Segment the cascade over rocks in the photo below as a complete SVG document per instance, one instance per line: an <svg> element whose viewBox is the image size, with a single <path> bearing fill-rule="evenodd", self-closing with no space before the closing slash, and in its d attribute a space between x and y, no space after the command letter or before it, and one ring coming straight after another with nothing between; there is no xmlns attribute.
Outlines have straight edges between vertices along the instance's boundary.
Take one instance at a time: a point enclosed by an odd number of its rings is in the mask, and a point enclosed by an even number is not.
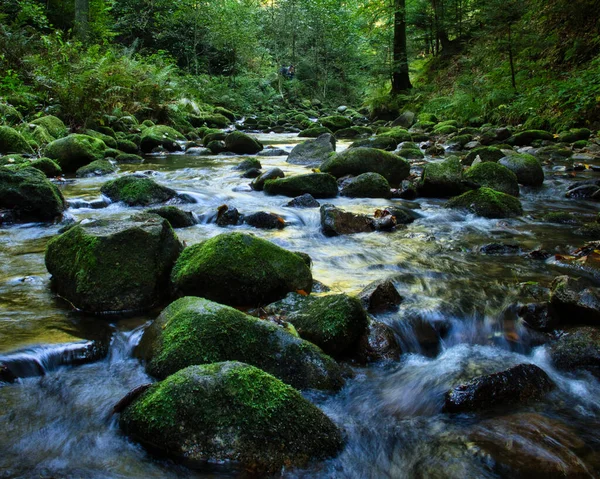
<svg viewBox="0 0 600 479"><path fill-rule="evenodd" d="M175 265L171 276L172 286L179 295L195 295L225 304L236 306L256 306L269 303L284 297L287 293L300 290L310 293L312 289L312 274L300 256L265 240L250 235L238 233L225 233L198 244L186 248Z"/></svg>
<svg viewBox="0 0 600 479"><path fill-rule="evenodd" d="M152 214L134 216L126 221L101 221L76 225L51 240L48 244L45 258L46 266L52 277L52 283L58 294L70 302L75 308L94 313L111 312L121 312L148 309L162 299L168 288L168 278L174 263L182 249L182 245L167 220Z"/></svg>
<svg viewBox="0 0 600 479"><path fill-rule="evenodd" d="M258 368L238 362L223 362L202 366L191 366L150 387L125 408L118 423L125 433L151 449L173 458L194 463L230 461L240 462L247 470L258 472L278 472L283 468L305 466L309 461L334 456L342 449L342 438L340 432L330 419L295 390Z"/></svg>
<svg viewBox="0 0 600 479"><path fill-rule="evenodd" d="M313 344L299 338L285 329L270 322L255 318L230 307L198 297L184 297L170 304L145 332L136 353L146 362L147 373L162 379L190 365L205 364L228 360L238 360L260 368L298 389L338 390L343 384L340 366Z"/></svg>

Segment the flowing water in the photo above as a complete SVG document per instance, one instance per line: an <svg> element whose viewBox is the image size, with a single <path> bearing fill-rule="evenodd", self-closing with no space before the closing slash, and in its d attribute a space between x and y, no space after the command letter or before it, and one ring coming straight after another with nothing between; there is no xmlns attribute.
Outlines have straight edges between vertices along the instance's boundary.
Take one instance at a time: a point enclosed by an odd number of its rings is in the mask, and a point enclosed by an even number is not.
<svg viewBox="0 0 600 479"><path fill-rule="evenodd" d="M569 271L555 260L539 261L518 253L499 256L481 254L479 247L492 242L517 242L523 251L542 248L552 253L569 251L585 242L570 227L541 222L542 213L559 209L593 217L597 209L593 204L563 199L569 179L562 171L547 170L545 186L537 190L522 188L523 217L509 220L489 220L442 208L443 200L421 199L414 201L338 198L324 201L354 212L368 213L395 202L417 209L421 216L415 223L391 233L373 233L327 238L320 233L319 209L294 209L283 206L289 199L253 191L233 167L242 160L235 156L197 157L178 154L148 156L142 165L122 165L120 172L147 171L159 182L193 196L198 202L183 207L196 213L200 224L176 232L189 245L233 229L261 236L285 248L309 253L313 261L313 277L337 292L354 294L373 281L390 277L404 298L400 311L377 316L394 330L404 352L399 362L389 361L355 368L356 374L339 394L305 393L345 431L346 445L340 456L299 471L283 471L286 477L409 478L515 477L502 464L512 466L533 456L578 471L578 477L594 477L600 470L600 383L586 374L566 375L553 369L545 346L517 320L515 304L524 297L522 284L548 285L555 276ZM9 362L23 377L16 384L0 386L0 477L146 478L155 477L238 477L241 473L229 468L198 472L153 457L121 434L111 407L132 388L151 380L131 353L147 325L160 311L129 318L91 317L77 313L52 294L44 261L45 244L65 225L24 224L0 228L0 362ZM479 414L450 415L441 413L444 392L461 380L506 369L519 363L533 363L544 369L559 386L541 402L493 415ZM76 221L94 218L124 219L140 209L113 204L101 209L92 208L106 177L67 181L61 189L72 205L67 215ZM246 225L222 229L213 223L218 205L236 206L242 214L264 210L281 215L289 225L281 231L257 230ZM111 338L106 358L77 366L81 348L100 348ZM285 157L261 158L264 170L277 165L288 174L306 173L305 167L285 164ZM260 140L290 150L298 139L288 135L265 135ZM578 172L577 179L590 178L595 172ZM489 456L494 448L505 452Z"/></svg>

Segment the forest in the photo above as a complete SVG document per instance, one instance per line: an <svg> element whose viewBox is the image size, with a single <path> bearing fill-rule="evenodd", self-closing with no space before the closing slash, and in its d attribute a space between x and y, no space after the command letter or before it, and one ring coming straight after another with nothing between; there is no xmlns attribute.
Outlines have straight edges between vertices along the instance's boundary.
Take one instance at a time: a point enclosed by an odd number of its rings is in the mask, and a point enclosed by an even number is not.
<svg viewBox="0 0 600 479"><path fill-rule="evenodd" d="M244 478L339 479L600 478L600 0L10 0L0 1L0 479L187 479Z"/></svg>

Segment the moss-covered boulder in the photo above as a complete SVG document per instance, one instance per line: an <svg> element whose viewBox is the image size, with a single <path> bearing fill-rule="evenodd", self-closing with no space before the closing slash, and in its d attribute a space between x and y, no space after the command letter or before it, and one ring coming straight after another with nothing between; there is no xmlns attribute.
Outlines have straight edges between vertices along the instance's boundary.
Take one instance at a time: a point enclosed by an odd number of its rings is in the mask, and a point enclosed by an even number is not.
<svg viewBox="0 0 600 479"><path fill-rule="evenodd" d="M346 128L352 127L352 120L344 116L338 115L333 116L329 116L320 118L320 122L322 126L329 129L333 132Z"/></svg>
<svg viewBox="0 0 600 479"><path fill-rule="evenodd" d="M271 180L285 177L284 173L281 169L276 167L268 170L260 175L252 181L251 185L250 185L252 189L258 191L263 191L264 185L267 180Z"/></svg>
<svg viewBox="0 0 600 479"><path fill-rule="evenodd" d="M125 433L149 448L164 455L190 463L237 461L246 469L261 473L278 472L283 468L306 466L309 461L335 456L342 449L342 436L330 419L295 390L258 368L238 362L224 362L202 366L191 366L150 387L125 408L120 418L120 426Z"/></svg>
<svg viewBox="0 0 600 479"><path fill-rule="evenodd" d="M336 139L331 135L326 133L315 139L305 141L295 146L288 156L286 161L289 163L296 164L314 166L319 165L335 152L336 146Z"/></svg>
<svg viewBox="0 0 600 479"><path fill-rule="evenodd" d="M116 168L109 160L104 159L102 160L97 160L87 165L80 168L76 172L76 176L80 178L92 177L97 176L105 176L115 172Z"/></svg>
<svg viewBox="0 0 600 479"><path fill-rule="evenodd" d="M45 128L50 135L55 139L58 139L66 136L68 130L65 124L60 119L55 116L51 115L46 115L48 116L41 117L30 122L35 125L39 125Z"/></svg>
<svg viewBox="0 0 600 479"><path fill-rule="evenodd" d="M517 177L511 170L499 164L490 162L480 163L470 168L465 172L464 177L466 181L490 188L500 192L515 196L519 196L519 187Z"/></svg>
<svg viewBox="0 0 600 479"><path fill-rule="evenodd" d="M396 139L388 136L379 135L377 136L353 142L348 148L371 148L388 151L392 152L395 151L399 143Z"/></svg>
<svg viewBox="0 0 600 479"><path fill-rule="evenodd" d="M148 210L148 213L156 214L168 220L173 228L182 228L192 226L196 224L196 221L193 213L189 211L184 211L177 207L170 205Z"/></svg>
<svg viewBox="0 0 600 479"><path fill-rule="evenodd" d="M387 179L390 184L396 185L409 176L410 170L410 164L404 159L391 153L381 150L370 148L352 148L333 156L327 160L321 165L320 170L324 172L329 173L337 178L347 175L357 175L370 172L378 173Z"/></svg>
<svg viewBox="0 0 600 479"><path fill-rule="evenodd" d="M559 136L558 141L564 143L574 143L580 141L588 140L591 135L591 131L586 128L576 128L578 129L573 129L566 131L561 132Z"/></svg>
<svg viewBox="0 0 600 479"><path fill-rule="evenodd" d="M204 297L221 303L237 306L246 306L267 304L284 297L287 293L302 290L308 293L312 290L312 274L300 256L262 239L239 233L221 234L204 242L187 248L179 259L172 273L172 286L179 295L192 295Z"/></svg>
<svg viewBox="0 0 600 479"><path fill-rule="evenodd" d="M399 145L399 149L393 152L403 158L417 160L424 158L424 154L417 145L413 142L404 142Z"/></svg>
<svg viewBox="0 0 600 479"><path fill-rule="evenodd" d="M517 146L521 146L530 145L536 140L554 141L554 136L550 133L546 131L540 130L527 130L515 134L514 136L509 139L509 143Z"/></svg>
<svg viewBox="0 0 600 479"><path fill-rule="evenodd" d="M196 115L192 115L188 117L188 120L192 126L196 128L201 127L205 125L212 128L224 128L228 126L231 122L231 120L222 114L218 113L201 113Z"/></svg>
<svg viewBox="0 0 600 479"><path fill-rule="evenodd" d="M386 138L390 138L394 140L397 144L408 141L412 141L412 136L410 132L403 128L399 127L394 127L376 136L379 137Z"/></svg>
<svg viewBox="0 0 600 479"><path fill-rule="evenodd" d="M45 175L37 169L27 166L18 168L0 167L0 208L12 210L17 220L50 221L61 216L65 208L65 202L61 193L55 185L46 179Z"/></svg>
<svg viewBox="0 0 600 479"><path fill-rule="evenodd" d="M128 154L137 154L139 150L137 144L132 141L125 139L117 139L117 148L118 150Z"/></svg>
<svg viewBox="0 0 600 479"><path fill-rule="evenodd" d="M336 179L332 175L325 173L311 173L304 175L299 175L280 179L266 180L263 188L266 194L271 195L282 195L290 197L294 197L305 194L310 194L315 198L332 198L338 196L338 187Z"/></svg>
<svg viewBox="0 0 600 479"><path fill-rule="evenodd" d="M223 107L218 106L213 109L213 114L217 115L221 115L225 117L230 121L233 122L235 119L235 114L231 111Z"/></svg>
<svg viewBox="0 0 600 479"><path fill-rule="evenodd" d="M462 166L460 160L456 157L451 157L441 162L431 162L426 165L422 173L421 179L417 186L419 195L427 197L438 197L440 198L449 197L463 193L465 190L462 174Z"/></svg>
<svg viewBox="0 0 600 479"><path fill-rule="evenodd" d="M345 182L341 190L341 195L344 196L358 198L391 198L391 193L390 186L387 180L381 175L377 173L364 173Z"/></svg>
<svg viewBox="0 0 600 479"><path fill-rule="evenodd" d="M44 127L39 125L35 125L30 123L25 123L16 128L22 134L25 139L32 147L36 148L40 147L45 146L55 140L56 138L52 137Z"/></svg>
<svg viewBox="0 0 600 479"><path fill-rule="evenodd" d="M225 138L225 146L226 150L239 154L255 154L263 150L263 146L262 143L253 137L244 133L237 131L228 134Z"/></svg>
<svg viewBox="0 0 600 479"><path fill-rule="evenodd" d="M451 199L446 203L445 207L450 208L463 208L479 216L490 218L507 218L522 215L523 211L520 201L516 198L510 195L496 191L489 188L483 187L479 189L470 191Z"/></svg>
<svg viewBox="0 0 600 479"><path fill-rule="evenodd" d="M325 127L315 126L313 127L307 128L301 131L298 135L298 137L309 138L316 138L326 133L333 134L332 130Z"/></svg>
<svg viewBox="0 0 600 479"><path fill-rule="evenodd" d="M146 363L147 372L156 377L164 378L188 366L231 360L238 360L260 368L298 389L338 389L344 384L339 366L315 346L299 338L280 326L245 314L233 308L201 298L192 296L179 299L167 307L144 334L137 353Z"/></svg>
<svg viewBox="0 0 600 479"><path fill-rule="evenodd" d="M255 169L259 171L262 167L262 165L259 159L255 158L246 158L237 165L236 165L235 169L241 171L246 171Z"/></svg>
<svg viewBox="0 0 600 479"><path fill-rule="evenodd" d="M0 102L0 122L10 125L14 125L19 123L23 120L21 113L12 106L6 103Z"/></svg>
<svg viewBox="0 0 600 479"><path fill-rule="evenodd" d="M46 177L52 178L58 176L62 174L62 170L58 164L54 161L45 157L32 160L28 165L36 169L37 169L46 175Z"/></svg>
<svg viewBox="0 0 600 479"><path fill-rule="evenodd" d="M72 134L62 138L58 139L47 145L45 153L47 157L54 160L59 164L63 171L68 173L74 172L79 168L97 160L103 159L105 151L107 147L103 141L86 135L78 134Z"/></svg>
<svg viewBox="0 0 600 479"><path fill-rule="evenodd" d="M497 163L508 168L516 175L519 183L526 186L542 186L544 179L544 173L541 164L534 156L527 154L514 154L503 158Z"/></svg>
<svg viewBox="0 0 600 479"><path fill-rule="evenodd" d="M45 259L47 268L52 276L52 283L58 294L70 302L75 308L89 312L120 312L147 309L158 303L168 289L168 279L173 265L182 250L182 246L167 220L155 215L144 215L127 221L97 222L74 226L48 243Z"/></svg>
<svg viewBox="0 0 600 479"><path fill-rule="evenodd" d="M456 126L445 124L439 124L435 126L433 130L433 134L438 135L449 135L457 132L458 130Z"/></svg>
<svg viewBox="0 0 600 479"><path fill-rule="evenodd" d="M506 156L499 148L487 146L476 148L468 153L461 163L470 167L478 156L482 162L496 162Z"/></svg>
<svg viewBox="0 0 600 479"><path fill-rule="evenodd" d="M163 148L169 151L179 151L181 148L177 142L186 140L183 134L171 127L163 125L157 125L146 128L142 133L141 138L140 148L143 153L149 153L156 148Z"/></svg>
<svg viewBox="0 0 600 479"><path fill-rule="evenodd" d="M569 330L564 334L554 343L550 346L550 356L555 367L560 370L571 372L581 370L585 370L590 372L600 379L600 330L592 327L580 327Z"/></svg>
<svg viewBox="0 0 600 479"><path fill-rule="evenodd" d="M19 153L32 154L33 150L21 133L11 127L5 126L0 126L0 153L4 154L13 153Z"/></svg>
<svg viewBox="0 0 600 479"><path fill-rule="evenodd" d="M160 185L150 178L136 175L127 175L107 182L101 188L101 192L107 197L114 202L122 201L129 206L146 206L165 202L176 197L178 192L164 186Z"/></svg>
<svg viewBox="0 0 600 479"><path fill-rule="evenodd" d="M115 138L111 136L92 129L87 129L84 133L89 136L103 141L108 148L117 149L118 146Z"/></svg>

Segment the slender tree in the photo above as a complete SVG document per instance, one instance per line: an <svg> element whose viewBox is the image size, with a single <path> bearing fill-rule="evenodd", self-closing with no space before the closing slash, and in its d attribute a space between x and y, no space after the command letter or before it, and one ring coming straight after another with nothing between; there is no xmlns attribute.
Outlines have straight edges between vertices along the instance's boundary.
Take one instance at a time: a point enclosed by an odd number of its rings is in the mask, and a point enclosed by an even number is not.
<svg viewBox="0 0 600 479"><path fill-rule="evenodd" d="M412 85L410 81L409 74L407 51L406 20L406 0L394 0L394 23L393 54L392 85L391 93L396 94L411 89Z"/></svg>
<svg viewBox="0 0 600 479"><path fill-rule="evenodd" d="M89 0L75 0L74 4L75 8L75 18L74 27L75 35L82 41L87 41L89 36L89 21L90 5Z"/></svg>

